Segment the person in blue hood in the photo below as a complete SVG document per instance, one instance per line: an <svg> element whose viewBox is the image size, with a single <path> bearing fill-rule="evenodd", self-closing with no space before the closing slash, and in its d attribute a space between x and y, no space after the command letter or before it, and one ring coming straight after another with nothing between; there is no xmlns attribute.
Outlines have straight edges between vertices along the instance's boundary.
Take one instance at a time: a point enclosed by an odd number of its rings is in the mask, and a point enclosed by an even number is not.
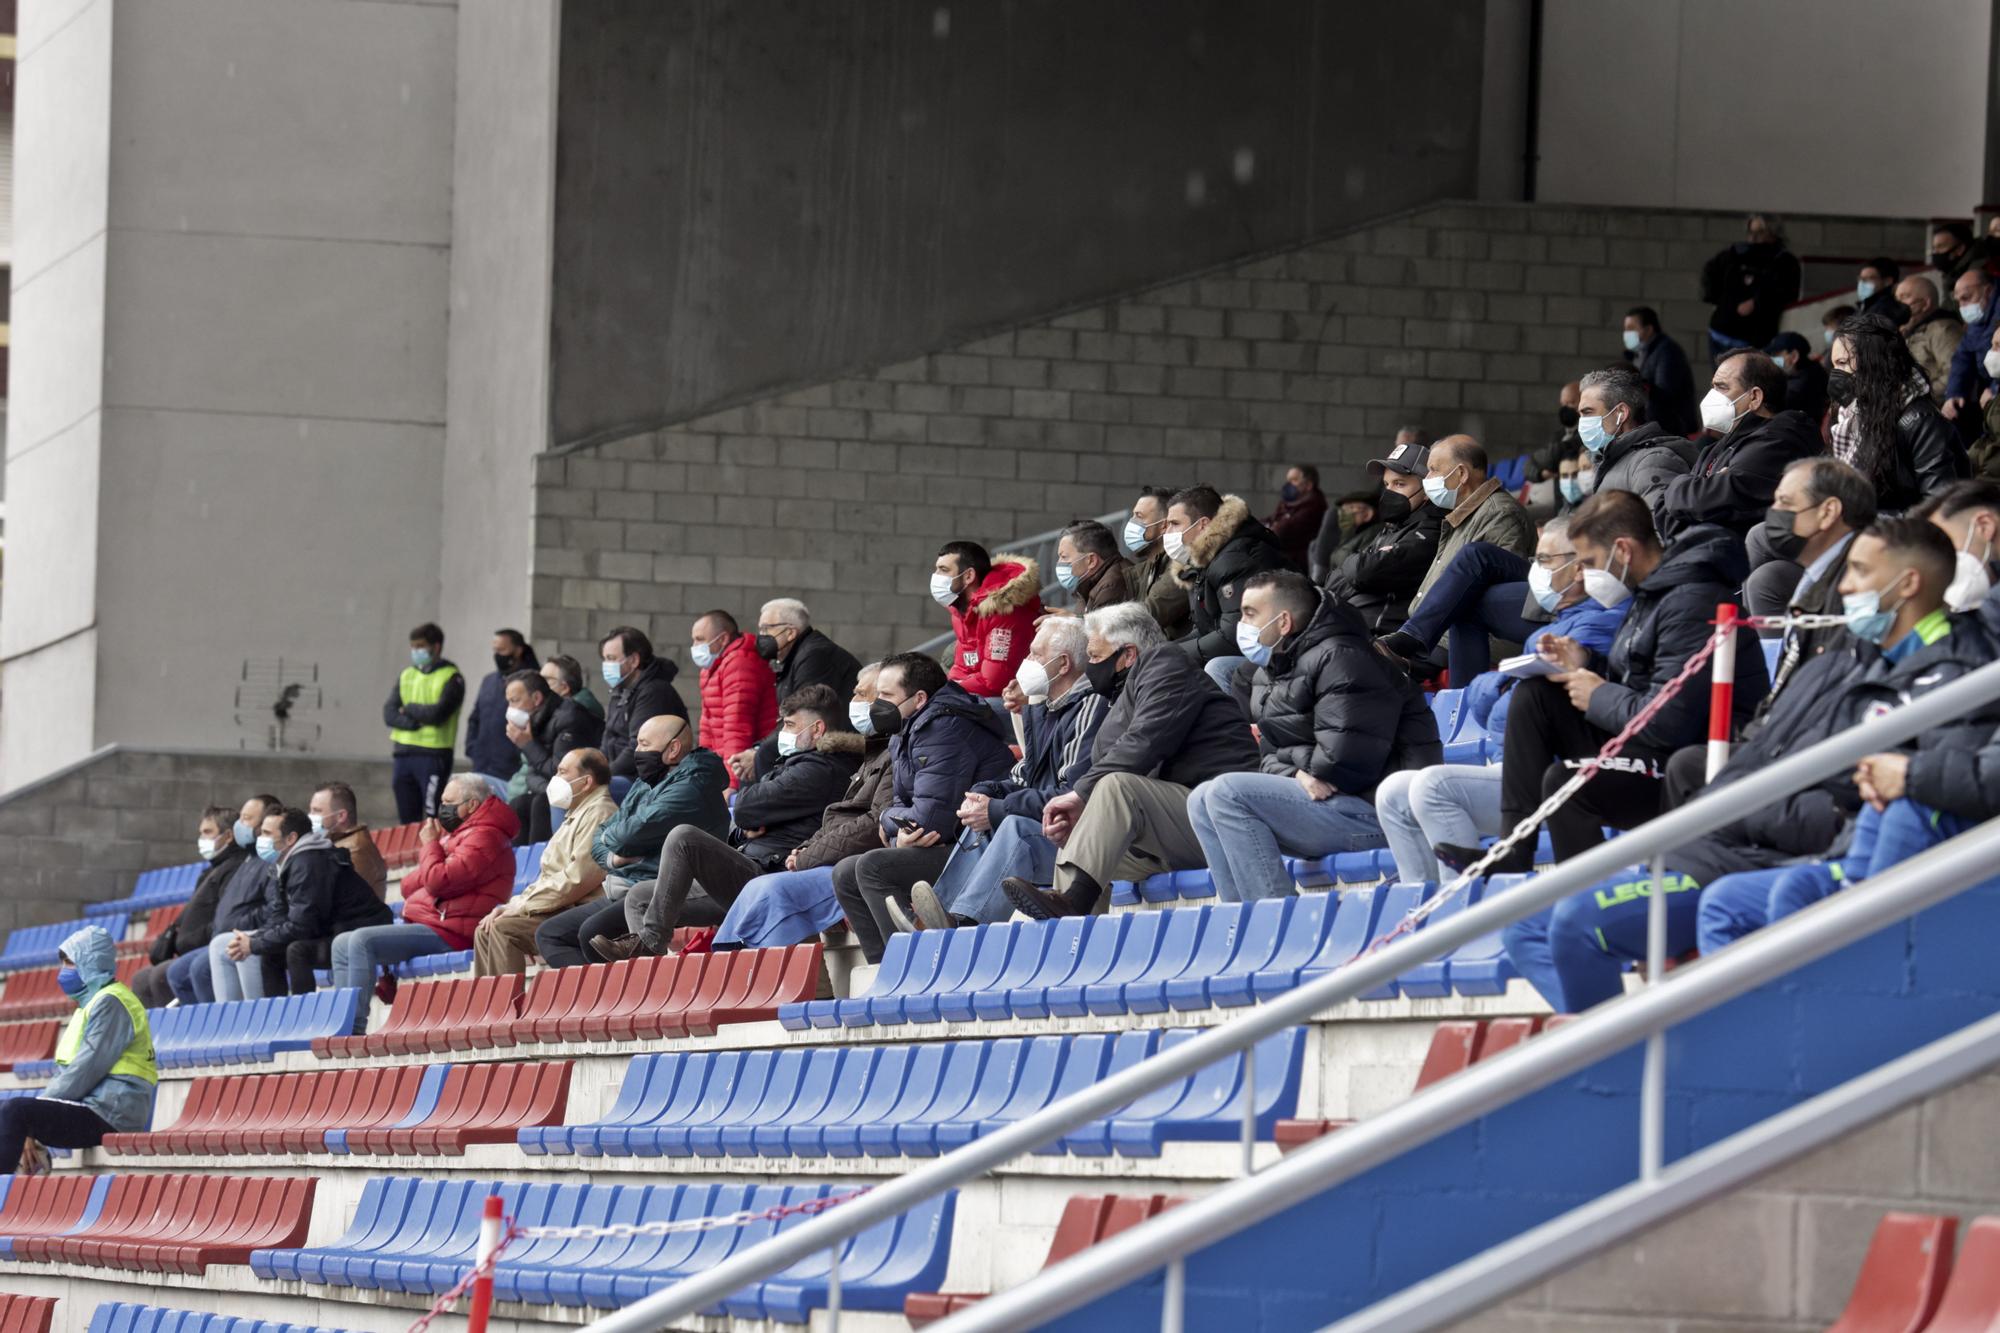
<svg viewBox="0 0 2000 1333"><path fill-rule="evenodd" d="M152 1038L145 1010L135 994L115 978L115 945L102 927L88 926L69 935L60 946L58 983L78 1007L60 1037L55 1054L57 1074L37 1098L15 1098L0 1104L0 1167L31 1173L47 1168L45 1146L76 1148L95 1147L111 1132L141 1132L150 1128L158 1075ZM25 1162L22 1154L31 1140L36 1146Z"/></svg>

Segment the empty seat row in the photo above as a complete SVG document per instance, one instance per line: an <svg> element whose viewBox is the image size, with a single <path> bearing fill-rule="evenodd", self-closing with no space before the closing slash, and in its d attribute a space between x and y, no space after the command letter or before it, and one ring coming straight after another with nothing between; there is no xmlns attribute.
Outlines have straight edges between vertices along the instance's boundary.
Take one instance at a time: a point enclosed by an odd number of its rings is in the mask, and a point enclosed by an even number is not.
<svg viewBox="0 0 2000 1333"><path fill-rule="evenodd" d="M205 1078L194 1082L178 1121L167 1129L107 1135L102 1146L110 1154L195 1155L329 1151L358 1154L458 1154L471 1144L512 1142L524 1127L559 1125L565 1113L572 1066L567 1060L530 1063L373 1067L332 1071Z"/></svg>
<svg viewBox="0 0 2000 1333"><path fill-rule="evenodd" d="M55 1297L40 1297L0 1292L0 1333L49 1333L57 1301Z"/></svg>
<svg viewBox="0 0 2000 1333"><path fill-rule="evenodd" d="M1132 1196L1110 1195L1073 1195L1066 1204L1043 1264L1045 1270L1104 1240L1186 1201L1181 1198L1155 1194ZM912 1292L904 1300L904 1314L912 1327L921 1327L933 1321L958 1312L985 1298L982 1294L962 1293Z"/></svg>
<svg viewBox="0 0 2000 1333"><path fill-rule="evenodd" d="M884 1046L680 1053L634 1057L612 1110L598 1123L522 1130L518 1140L528 1153L663 1156L884 1156L940 1154L992 1133L1199 1034L1193 1029ZM1222 1059L1062 1138L1042 1150L1050 1154L1157 1156L1166 1141L1233 1140L1240 1132L1245 1086L1241 1054ZM1293 1028L1259 1043L1250 1093L1261 1137L1271 1138L1278 1120L1296 1109L1303 1059L1303 1029Z"/></svg>
<svg viewBox="0 0 2000 1333"><path fill-rule="evenodd" d="M301 995L181 1006L148 1011L158 1064L162 1069L270 1061L278 1052L308 1049L315 1038L351 1031L362 992L352 987ZM14 1072L23 1078L46 1078L54 1072L50 1060L16 1065Z"/></svg>
<svg viewBox="0 0 2000 1333"><path fill-rule="evenodd" d="M809 1204L845 1189L823 1186L525 1184L378 1178L367 1181L349 1231L329 1247L259 1251L249 1257L252 1270L264 1278L425 1294L445 1292L460 1280L475 1256L484 1198L497 1193L512 1221L527 1227L638 1225L692 1220ZM494 1268L496 1300L614 1309L715 1265L803 1218L802 1212L782 1218L670 1234L526 1238L508 1247ZM946 1194L864 1231L843 1244L839 1285L844 1308L894 1311L910 1291L936 1288L948 1259L955 1195ZM787 1271L735 1293L716 1310L743 1317L801 1323L827 1302L829 1255L822 1250Z"/></svg>
<svg viewBox="0 0 2000 1333"><path fill-rule="evenodd" d="M58 969L54 966L13 972L4 978L4 989L0 989L0 1022L45 1018L66 1017L74 1011L76 1003L63 993L57 982ZM147 963L143 954L118 958L115 967L117 980L128 983Z"/></svg>
<svg viewBox="0 0 2000 1333"><path fill-rule="evenodd" d="M206 860L147 870L138 875L132 893L123 898L91 904L83 909L87 918L114 917L184 903L192 894L201 876L209 868Z"/></svg>
<svg viewBox="0 0 2000 1333"><path fill-rule="evenodd" d="M124 1302L101 1302L91 1317L86 1333L337 1333L341 1331L314 1326L156 1307ZM0 1325L0 1333L7 1333L4 1325Z"/></svg>
<svg viewBox="0 0 2000 1333"><path fill-rule="evenodd" d="M420 850L419 833L422 823L409 823L376 831L371 834L387 868L392 871L406 869L415 864Z"/></svg>
<svg viewBox="0 0 2000 1333"><path fill-rule="evenodd" d="M54 1049L64 1023L59 1018L21 1022L0 1023L0 1069L10 1069L18 1075L31 1076L45 1064L52 1073Z"/></svg>
<svg viewBox="0 0 2000 1333"><path fill-rule="evenodd" d="M129 921L123 912L90 918L65 921L12 929L0 949L0 972L11 972L28 968L51 967L57 965L59 946L65 938L88 925L102 926L117 941L125 932Z"/></svg>
<svg viewBox="0 0 2000 1333"><path fill-rule="evenodd" d="M211 1175L159 1175L75 1176L67 1174L14 1178L0 1210L0 1255L15 1262L55 1262L155 1272L204 1273L209 1264L247 1262L252 1249L300 1245L306 1237L316 1180L305 1178L286 1179Z"/></svg>
<svg viewBox="0 0 2000 1333"><path fill-rule="evenodd" d="M1983 1333L2000 1325L2000 1217L1978 1217L1971 1222L1953 1260L1958 1219L1948 1216L1894 1212L1886 1213L1876 1227L1848 1301L1829 1333Z"/></svg>

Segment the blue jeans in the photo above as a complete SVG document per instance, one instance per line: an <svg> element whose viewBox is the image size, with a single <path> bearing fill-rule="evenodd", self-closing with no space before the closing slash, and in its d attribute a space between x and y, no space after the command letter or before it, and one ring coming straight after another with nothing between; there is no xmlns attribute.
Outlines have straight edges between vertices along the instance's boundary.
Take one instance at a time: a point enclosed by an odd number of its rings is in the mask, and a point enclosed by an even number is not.
<svg viewBox="0 0 2000 1333"><path fill-rule="evenodd" d="M1006 817L989 833L964 830L952 855L932 888L942 904L952 915L978 924L1007 921L1014 909L1000 886L1004 878L1017 877L1038 885L1053 883L1057 846L1043 835L1038 820L1019 815Z"/></svg>
<svg viewBox="0 0 2000 1333"><path fill-rule="evenodd" d="M834 893L832 865L799 871L781 871L755 877L744 886L717 929L713 944L718 948L782 947L807 942L842 919L844 915Z"/></svg>
<svg viewBox="0 0 2000 1333"><path fill-rule="evenodd" d="M167 969L167 984L182 1005L213 1002L214 998L213 980L207 948L199 948L172 960Z"/></svg>
<svg viewBox="0 0 2000 1333"><path fill-rule="evenodd" d="M1552 908L1504 928L1502 936L1508 959L1558 1012L1577 1013L1622 993L1622 974L1628 962L1645 959L1651 876L1648 868L1633 867L1617 877L1561 901ZM1694 947L1701 885L1691 876L1668 867L1661 878L1667 897L1666 954L1670 959Z"/></svg>
<svg viewBox="0 0 2000 1333"><path fill-rule="evenodd" d="M1421 606L1404 624L1401 630L1433 648L1449 635L1448 664L1452 683L1461 686L1492 667L1489 635L1513 642L1524 642L1539 626L1524 619L1521 613L1528 594L1529 561L1493 543L1471 542L1456 553L1423 598Z"/></svg>
<svg viewBox="0 0 2000 1333"><path fill-rule="evenodd" d="M260 999L266 997L265 976L262 960L253 953L238 961L229 960L225 948L235 932L223 932L212 938L205 956L210 964L213 997L217 1001L233 1001L243 999Z"/></svg>
<svg viewBox="0 0 2000 1333"><path fill-rule="evenodd" d="M1403 770L1385 777L1375 792L1376 813L1388 845L1396 857L1397 879L1406 883L1439 882L1445 879L1433 850L1440 844L1474 847L1485 834L1497 836L1504 830L1500 812L1501 767L1442 764L1415 770Z"/></svg>
<svg viewBox="0 0 2000 1333"><path fill-rule="evenodd" d="M1222 656L1207 660L1203 669L1212 681L1226 694L1232 693L1232 679L1237 669L1247 664L1248 659L1241 656Z"/></svg>
<svg viewBox="0 0 2000 1333"><path fill-rule="evenodd" d="M453 946L428 926L419 924L390 924L347 931L334 938L331 947L332 986L339 988L373 989L378 968L420 957L454 951Z"/></svg>
<svg viewBox="0 0 2000 1333"><path fill-rule="evenodd" d="M1311 857L1384 847L1387 843L1372 805L1358 797L1340 793L1322 802L1311 799L1295 778L1241 771L1218 776L1196 787L1188 798L1188 817L1206 858L1219 901L1253 901L1295 893L1295 883L1283 860L1284 856Z"/></svg>

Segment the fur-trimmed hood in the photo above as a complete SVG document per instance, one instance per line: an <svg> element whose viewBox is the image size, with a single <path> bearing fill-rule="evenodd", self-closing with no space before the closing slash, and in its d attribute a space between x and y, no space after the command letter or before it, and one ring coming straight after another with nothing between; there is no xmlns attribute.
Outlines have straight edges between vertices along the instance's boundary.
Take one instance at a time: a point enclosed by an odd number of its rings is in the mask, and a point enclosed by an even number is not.
<svg viewBox="0 0 2000 1333"><path fill-rule="evenodd" d="M823 734L814 747L819 753L832 755L845 754L860 756L870 753L871 749L887 747L887 738L866 736L851 730L830 730Z"/></svg>
<svg viewBox="0 0 2000 1333"><path fill-rule="evenodd" d="M1013 554L995 555L989 574L973 591L971 600L975 614L982 617L1001 615L1021 609L1038 598L1041 587L1038 564L1033 558Z"/></svg>
<svg viewBox="0 0 2000 1333"><path fill-rule="evenodd" d="M1204 530L1186 545L1186 564L1198 569L1210 565L1223 548L1252 517L1248 504L1239 496L1230 494L1223 496L1220 508Z"/></svg>

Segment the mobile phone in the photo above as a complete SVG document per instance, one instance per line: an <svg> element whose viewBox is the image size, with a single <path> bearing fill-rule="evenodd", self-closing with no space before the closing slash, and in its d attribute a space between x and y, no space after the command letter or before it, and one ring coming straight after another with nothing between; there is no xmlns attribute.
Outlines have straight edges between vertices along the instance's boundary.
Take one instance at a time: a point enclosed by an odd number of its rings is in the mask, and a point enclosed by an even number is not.
<svg viewBox="0 0 2000 1333"><path fill-rule="evenodd" d="M906 832L915 832L921 827L918 823L912 819L904 818L898 818L893 821L899 828Z"/></svg>

